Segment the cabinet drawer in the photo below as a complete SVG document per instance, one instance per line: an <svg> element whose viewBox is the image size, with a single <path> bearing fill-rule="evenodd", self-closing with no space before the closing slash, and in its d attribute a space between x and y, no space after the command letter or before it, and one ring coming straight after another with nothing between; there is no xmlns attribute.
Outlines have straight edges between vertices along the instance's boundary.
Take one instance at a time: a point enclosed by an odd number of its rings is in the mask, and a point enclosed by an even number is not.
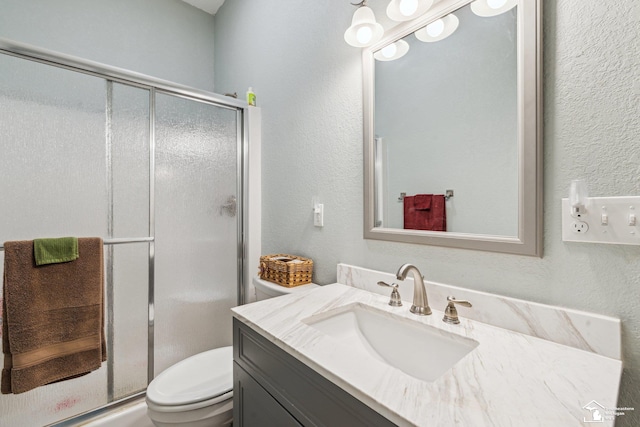
<svg viewBox="0 0 640 427"><path fill-rule="evenodd" d="M342 389L269 341L234 317L234 360L289 412L304 426L336 426L363 427L394 426L394 424Z"/></svg>

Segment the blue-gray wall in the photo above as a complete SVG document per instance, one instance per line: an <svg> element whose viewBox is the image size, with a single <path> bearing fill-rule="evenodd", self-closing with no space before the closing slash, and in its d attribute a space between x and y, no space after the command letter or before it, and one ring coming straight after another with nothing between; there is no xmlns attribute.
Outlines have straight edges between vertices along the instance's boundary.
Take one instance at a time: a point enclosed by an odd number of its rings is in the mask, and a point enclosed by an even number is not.
<svg viewBox="0 0 640 427"><path fill-rule="evenodd" d="M213 49L214 17L180 0L0 0L0 37L107 64L205 90L213 91L214 54Z"/></svg>
<svg viewBox="0 0 640 427"><path fill-rule="evenodd" d="M620 418L619 426L640 426L640 268L640 247L566 243L561 241L561 197L567 197L570 179L586 178L593 196L640 195L640 108L637 100L640 95L640 6L636 0L614 0L607 2L572 0L544 1L544 119L545 239L543 259L520 256L366 240L362 238L363 219L362 110L360 51L347 45L342 38L355 9L345 0L304 1L294 0L228 0L216 15L216 85L219 90L245 92L247 86L254 86L263 115L263 253L283 252L311 256L316 264L315 280L322 284L335 281L335 263L342 262L393 272L404 262L415 262L429 280L545 303L575 308L622 318L625 368L619 404L639 409ZM311 197L315 195L325 204L325 228L313 227ZM372 6L387 2L372 0Z"/></svg>

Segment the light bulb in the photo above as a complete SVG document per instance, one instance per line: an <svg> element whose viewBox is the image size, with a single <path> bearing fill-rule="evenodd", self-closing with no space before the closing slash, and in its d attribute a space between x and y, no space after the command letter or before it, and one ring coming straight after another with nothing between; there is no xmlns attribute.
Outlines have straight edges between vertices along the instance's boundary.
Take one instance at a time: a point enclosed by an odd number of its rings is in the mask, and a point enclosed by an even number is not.
<svg viewBox="0 0 640 427"><path fill-rule="evenodd" d="M401 0L399 4L399 9L401 14L405 16L409 16L413 15L416 11L418 7L418 0Z"/></svg>
<svg viewBox="0 0 640 427"><path fill-rule="evenodd" d="M498 9L504 6L507 1L508 0L487 0L487 5L492 9Z"/></svg>
<svg viewBox="0 0 640 427"><path fill-rule="evenodd" d="M393 43L381 49L381 54L386 58L391 58L396 55L398 49L397 48L397 44Z"/></svg>
<svg viewBox="0 0 640 427"><path fill-rule="evenodd" d="M409 45L406 41L401 39L375 52L373 56L378 61L392 61L398 59L402 57L407 53L409 49Z"/></svg>
<svg viewBox="0 0 640 427"><path fill-rule="evenodd" d="M373 35L373 33L370 27L366 26L362 26L357 30L356 34L356 38L359 43L364 44L368 44L371 39Z"/></svg>
<svg viewBox="0 0 640 427"><path fill-rule="evenodd" d="M426 26L426 30L429 36L434 37L436 37L440 35L444 31L445 25L443 19L439 19Z"/></svg>

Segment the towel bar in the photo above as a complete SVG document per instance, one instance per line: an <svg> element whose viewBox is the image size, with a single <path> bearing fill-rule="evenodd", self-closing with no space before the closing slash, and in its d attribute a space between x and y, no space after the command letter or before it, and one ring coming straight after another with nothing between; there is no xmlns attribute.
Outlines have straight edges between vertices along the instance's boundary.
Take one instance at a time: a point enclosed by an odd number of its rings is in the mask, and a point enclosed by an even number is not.
<svg viewBox="0 0 640 427"><path fill-rule="evenodd" d="M444 199L447 201L454 196L454 191L450 189L449 189L445 191ZM398 202L402 202L404 199L407 193L403 192L399 195Z"/></svg>
<svg viewBox="0 0 640 427"><path fill-rule="evenodd" d="M140 238L119 238L107 239L102 242L106 245L112 245L129 243L148 242L153 242L155 237L142 237ZM4 246L0 244L0 251L4 251Z"/></svg>

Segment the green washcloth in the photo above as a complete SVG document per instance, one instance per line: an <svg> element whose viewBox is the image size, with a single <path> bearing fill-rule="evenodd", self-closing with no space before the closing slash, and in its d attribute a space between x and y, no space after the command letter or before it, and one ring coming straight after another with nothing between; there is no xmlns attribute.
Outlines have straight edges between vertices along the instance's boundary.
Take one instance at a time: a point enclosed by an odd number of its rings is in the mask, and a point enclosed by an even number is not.
<svg viewBox="0 0 640 427"><path fill-rule="evenodd" d="M38 266L42 265L67 262L75 260L79 258L78 241L77 237L64 237L60 238L54 238L34 239L34 255L36 263Z"/></svg>

